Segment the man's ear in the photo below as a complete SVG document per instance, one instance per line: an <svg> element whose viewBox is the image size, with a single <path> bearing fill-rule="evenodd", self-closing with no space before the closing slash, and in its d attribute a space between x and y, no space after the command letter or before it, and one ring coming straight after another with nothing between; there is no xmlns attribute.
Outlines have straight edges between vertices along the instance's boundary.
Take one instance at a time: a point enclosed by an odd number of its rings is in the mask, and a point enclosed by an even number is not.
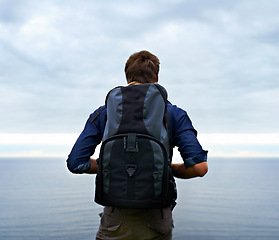
<svg viewBox="0 0 279 240"><path fill-rule="evenodd" d="M155 82L157 83L158 81L158 76L157 74Z"/></svg>

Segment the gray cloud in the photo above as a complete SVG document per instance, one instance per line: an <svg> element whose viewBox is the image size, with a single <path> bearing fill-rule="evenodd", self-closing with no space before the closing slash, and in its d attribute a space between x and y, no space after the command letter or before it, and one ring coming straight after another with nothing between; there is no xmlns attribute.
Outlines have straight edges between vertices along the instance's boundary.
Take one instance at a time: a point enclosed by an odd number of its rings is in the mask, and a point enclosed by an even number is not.
<svg viewBox="0 0 279 240"><path fill-rule="evenodd" d="M2 1L0 19L0 104L1 126L0 133L36 133L45 132L56 133L79 132L90 112L103 103L107 91L116 85L125 84L124 64L131 53L144 49L149 50L158 56L161 62L160 81L168 90L171 101L187 110L197 129L204 133L224 132L231 133L261 133L278 131L277 125L279 114L277 109L279 88L278 69L278 30L279 18L276 10L279 4L277 1L205 1L142 1L138 2L124 1L49 1L42 3L32 0L26 1Z"/></svg>

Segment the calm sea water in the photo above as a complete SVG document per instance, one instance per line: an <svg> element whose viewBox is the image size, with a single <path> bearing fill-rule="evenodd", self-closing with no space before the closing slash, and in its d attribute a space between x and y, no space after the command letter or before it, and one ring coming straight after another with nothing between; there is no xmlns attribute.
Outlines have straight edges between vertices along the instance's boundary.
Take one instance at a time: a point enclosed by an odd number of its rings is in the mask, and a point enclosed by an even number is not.
<svg viewBox="0 0 279 240"><path fill-rule="evenodd" d="M173 240L195 240L254 239L264 240L273 239L279 239L279 177L278 173L279 167L279 159L223 159L209 159L209 173L203 178L177 181L179 194L177 206L174 210L174 220L175 226ZM99 223L98 213L102 212L102 207L97 205L93 202L94 184L94 176L86 175L74 175L68 172L63 159L0 159L0 240L6 240L61 239L65 240L78 239L94 239Z"/></svg>

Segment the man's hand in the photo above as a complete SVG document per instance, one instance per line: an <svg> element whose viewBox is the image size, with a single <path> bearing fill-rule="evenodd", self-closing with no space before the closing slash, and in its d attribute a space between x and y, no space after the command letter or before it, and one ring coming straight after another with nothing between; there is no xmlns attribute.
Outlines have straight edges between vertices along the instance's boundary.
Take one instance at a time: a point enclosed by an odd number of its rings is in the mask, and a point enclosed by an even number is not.
<svg viewBox="0 0 279 240"><path fill-rule="evenodd" d="M172 172L174 176L175 177L185 179L197 177L202 177L207 173L208 169L208 167L207 162L204 162L197 164L187 168L185 167L184 163L172 163L171 168L172 168Z"/></svg>
<svg viewBox="0 0 279 240"><path fill-rule="evenodd" d="M90 169L85 173L92 174L96 174L97 173L98 165L96 161L96 159L92 159L91 157L90 162L91 160L91 165Z"/></svg>

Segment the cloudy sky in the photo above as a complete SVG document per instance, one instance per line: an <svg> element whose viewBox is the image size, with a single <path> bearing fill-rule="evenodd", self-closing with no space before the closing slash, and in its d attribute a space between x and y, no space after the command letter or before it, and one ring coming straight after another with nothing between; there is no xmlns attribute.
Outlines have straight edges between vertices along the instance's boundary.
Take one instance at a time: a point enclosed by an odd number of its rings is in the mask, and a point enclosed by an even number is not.
<svg viewBox="0 0 279 240"><path fill-rule="evenodd" d="M167 0L142 1L52 0L45 1L27 0L0 0L0 156L63 156L68 154L90 113L104 103L106 93L112 88L118 85L125 85L124 65L128 57L133 53L144 49L150 51L159 57L161 63L159 78L160 83L167 88L171 102L186 110L199 134L199 139L205 149L209 150L212 156L279 156L279 54L279 0L236 0L232 1L210 0Z"/></svg>

